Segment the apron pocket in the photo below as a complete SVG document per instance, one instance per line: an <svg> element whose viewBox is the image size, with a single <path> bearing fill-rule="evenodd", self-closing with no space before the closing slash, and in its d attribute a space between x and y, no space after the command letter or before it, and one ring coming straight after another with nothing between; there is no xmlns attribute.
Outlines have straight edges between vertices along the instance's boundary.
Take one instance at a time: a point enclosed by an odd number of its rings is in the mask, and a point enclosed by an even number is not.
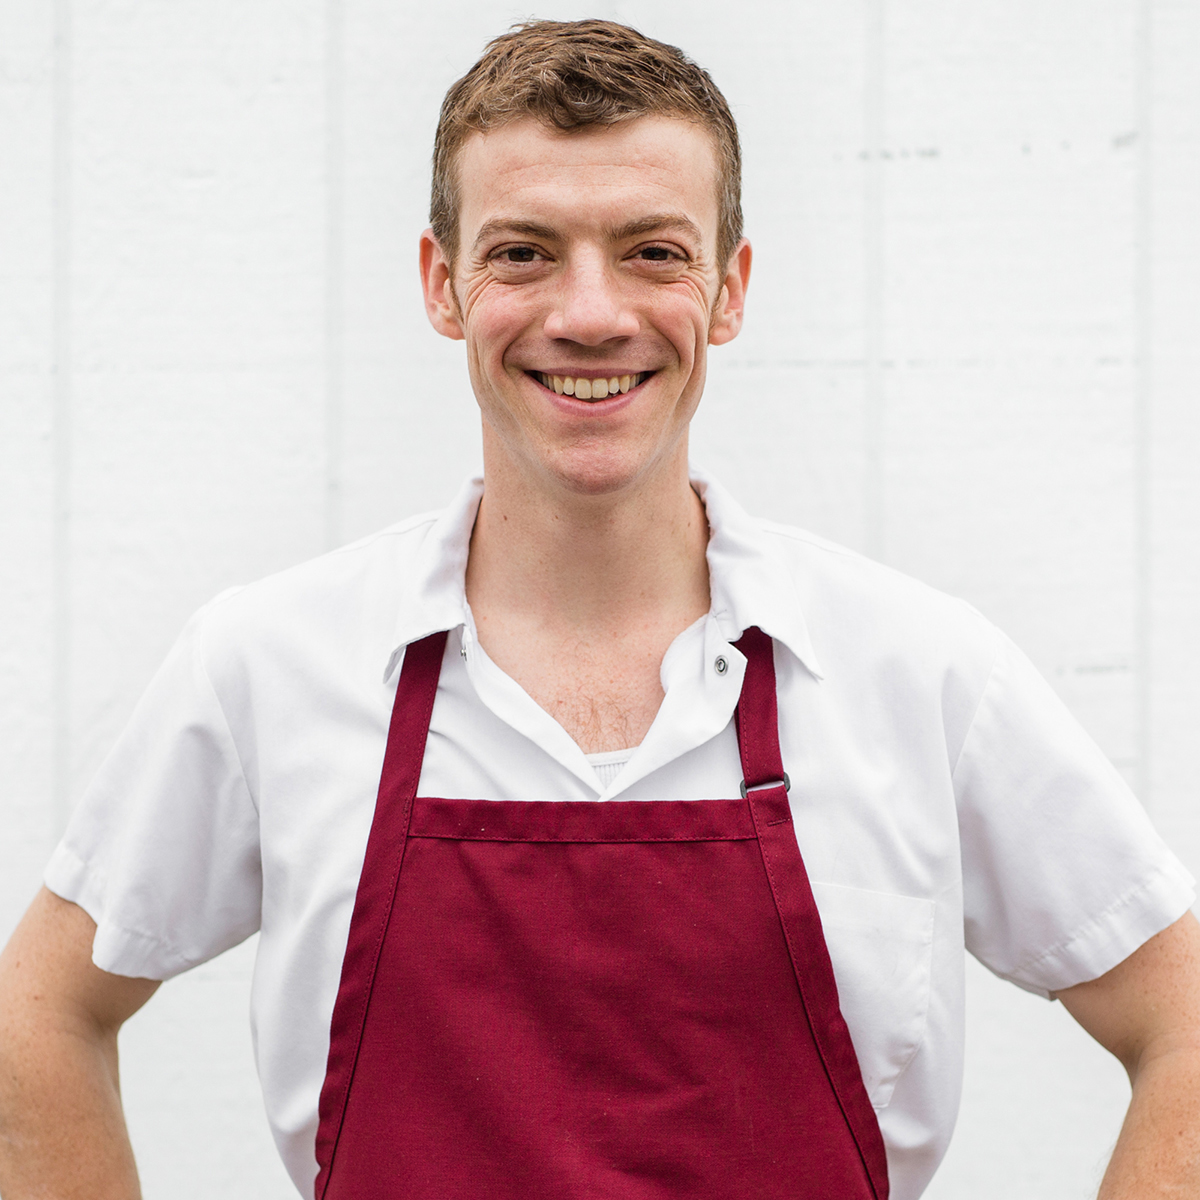
<svg viewBox="0 0 1200 1200"><path fill-rule="evenodd" d="M931 900L813 881L812 885L838 989L840 1006L854 1045L870 1102L878 1110L887 1106L898 1078L913 1058L924 1037L930 999L932 946L935 906Z"/></svg>

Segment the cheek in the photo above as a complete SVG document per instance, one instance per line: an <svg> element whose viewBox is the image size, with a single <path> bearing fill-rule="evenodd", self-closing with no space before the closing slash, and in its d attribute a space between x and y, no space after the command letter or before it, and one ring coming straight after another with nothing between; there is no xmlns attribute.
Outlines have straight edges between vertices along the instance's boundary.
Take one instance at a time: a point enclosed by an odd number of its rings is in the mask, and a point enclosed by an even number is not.
<svg viewBox="0 0 1200 1200"><path fill-rule="evenodd" d="M468 341L472 343L477 354L503 354L508 344L529 322L529 313L513 290L488 278L477 283L468 283L459 294L464 323Z"/></svg>
<svg viewBox="0 0 1200 1200"><path fill-rule="evenodd" d="M683 361L689 364L694 363L702 352L702 347L706 345L710 316L710 301L705 289L689 281L680 281L672 298L674 303L660 309L659 329L669 337Z"/></svg>

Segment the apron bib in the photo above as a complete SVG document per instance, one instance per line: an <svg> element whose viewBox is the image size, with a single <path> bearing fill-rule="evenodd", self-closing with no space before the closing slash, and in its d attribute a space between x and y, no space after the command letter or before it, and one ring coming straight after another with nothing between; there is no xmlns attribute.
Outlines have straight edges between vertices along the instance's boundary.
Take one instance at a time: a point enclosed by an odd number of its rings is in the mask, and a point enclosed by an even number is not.
<svg viewBox="0 0 1200 1200"><path fill-rule="evenodd" d="M332 1025L328 1067L319 1106L317 1199L327 1200L887 1200L888 1184L883 1142L844 1020L817 910L793 828L779 748L772 642L752 627L737 644L748 660L736 721L744 779L742 799L607 802L503 801L415 797L447 634L439 633L408 646L396 695L377 803L356 898Z"/></svg>

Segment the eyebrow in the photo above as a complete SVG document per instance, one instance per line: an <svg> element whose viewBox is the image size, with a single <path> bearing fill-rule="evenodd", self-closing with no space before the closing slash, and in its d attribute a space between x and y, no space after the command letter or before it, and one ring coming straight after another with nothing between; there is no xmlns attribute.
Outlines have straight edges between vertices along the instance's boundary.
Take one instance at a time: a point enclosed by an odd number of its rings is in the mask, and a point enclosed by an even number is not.
<svg viewBox="0 0 1200 1200"><path fill-rule="evenodd" d="M687 233L698 241L703 241L701 231L694 221L682 213L664 212L647 216L610 229L607 231L616 241L661 231L681 231Z"/></svg>
<svg viewBox="0 0 1200 1200"><path fill-rule="evenodd" d="M481 227L473 243L472 250L477 250L480 244L501 233L516 234L548 240L554 240L558 235L551 227L524 220L508 218L496 218L488 221Z"/></svg>
<svg viewBox="0 0 1200 1200"><path fill-rule="evenodd" d="M655 213L618 226L606 227L605 232L611 239L620 241L657 232L680 231L688 234L699 242L703 241L702 233L697 224L684 214L672 212ZM551 227L531 221L512 218L494 218L484 223L474 241L472 249L477 250L480 244L499 234L515 234L552 241L559 237L559 233Z"/></svg>

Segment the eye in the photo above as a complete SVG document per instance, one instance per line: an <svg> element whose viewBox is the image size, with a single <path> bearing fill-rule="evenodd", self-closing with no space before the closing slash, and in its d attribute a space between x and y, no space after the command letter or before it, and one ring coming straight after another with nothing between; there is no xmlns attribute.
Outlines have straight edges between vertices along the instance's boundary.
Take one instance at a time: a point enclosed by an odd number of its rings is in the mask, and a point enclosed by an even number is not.
<svg viewBox="0 0 1200 1200"><path fill-rule="evenodd" d="M663 268L682 269L692 262L692 256L684 247L670 243L666 243L640 245L632 251L629 261L650 264ZM659 275L663 274L662 270L654 272Z"/></svg>
<svg viewBox="0 0 1200 1200"><path fill-rule="evenodd" d="M537 258L537 251L532 246L510 246L499 251L495 257L503 261L515 263L531 263Z"/></svg>

